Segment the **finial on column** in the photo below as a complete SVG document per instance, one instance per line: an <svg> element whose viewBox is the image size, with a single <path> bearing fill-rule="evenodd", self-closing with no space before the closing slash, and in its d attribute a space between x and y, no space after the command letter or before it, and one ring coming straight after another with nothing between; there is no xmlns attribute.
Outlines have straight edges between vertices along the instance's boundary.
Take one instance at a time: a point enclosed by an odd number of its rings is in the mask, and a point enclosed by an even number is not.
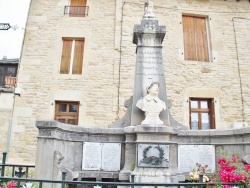
<svg viewBox="0 0 250 188"><path fill-rule="evenodd" d="M154 14L153 13L153 0L145 0L144 7L144 14L143 18L150 19L155 18Z"/></svg>

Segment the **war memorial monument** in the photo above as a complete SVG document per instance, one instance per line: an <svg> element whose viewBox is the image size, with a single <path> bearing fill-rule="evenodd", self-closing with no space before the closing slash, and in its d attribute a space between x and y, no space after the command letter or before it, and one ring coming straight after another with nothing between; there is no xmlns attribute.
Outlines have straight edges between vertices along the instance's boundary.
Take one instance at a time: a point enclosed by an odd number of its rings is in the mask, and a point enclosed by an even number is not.
<svg viewBox="0 0 250 188"><path fill-rule="evenodd" d="M152 183L175 183L186 180L184 174L189 172L192 167L197 163L208 164L212 173L215 169L215 149L226 149L233 152L236 151L240 154L246 155L250 148L250 146L242 143L250 143L249 128L226 130L190 130L173 119L169 111L166 92L166 87L162 54L162 44L166 31L165 26L160 26L153 12L153 0L146 0L144 7L144 14L140 25L135 25L133 36L133 43L136 44L136 57L134 87L133 95L127 102L127 112L123 118L106 128L88 128L85 126L73 126L53 121L37 121L36 125L39 130L37 146L36 171L37 178L52 179L61 179L61 172L66 171L68 180L81 180L92 178L99 182L105 179L113 179L119 181L130 181L130 176L134 174L135 182ZM42 165L46 163L46 169ZM238 144L230 144L237 142Z"/></svg>

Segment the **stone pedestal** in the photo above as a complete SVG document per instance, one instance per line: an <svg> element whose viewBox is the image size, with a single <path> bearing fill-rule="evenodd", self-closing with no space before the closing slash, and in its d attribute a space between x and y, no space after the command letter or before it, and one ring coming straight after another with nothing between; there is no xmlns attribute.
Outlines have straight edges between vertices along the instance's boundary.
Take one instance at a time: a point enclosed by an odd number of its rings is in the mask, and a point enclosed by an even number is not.
<svg viewBox="0 0 250 188"><path fill-rule="evenodd" d="M185 178L180 176L177 168L178 160L177 154L178 150L177 143L171 141L171 134L173 134L173 130L170 126L152 125L138 125L135 129L135 133L137 138L136 141L136 146L137 151L136 160L136 166L133 172L131 173L135 175L135 182L142 183L142 182L149 183L176 183ZM164 165L160 165L156 162L148 166L143 167L139 165L138 156L141 155L147 155L148 151L147 151L150 146L153 146L149 149L156 147L161 148L169 148L169 150L164 149L160 150L160 153L169 153L168 159L168 168ZM148 145L147 149L144 149L143 154L138 152L142 152L138 150L138 149L139 144ZM159 159L161 154L160 155L155 154ZM157 148L156 151L157 154Z"/></svg>
<svg viewBox="0 0 250 188"><path fill-rule="evenodd" d="M180 181L185 181L184 176L179 175L178 168L177 169L178 159L177 155L178 149L178 144L171 141L171 135L174 134L172 128L168 126L160 125L138 125L124 128L124 131L126 135L125 158L125 163L124 167L120 173L119 178L120 180L124 180L128 178L131 174L135 175L134 177L134 181L140 183L176 183ZM138 160L142 155L148 157L145 164L141 164ZM144 149L137 149L143 145ZM164 161L166 160L168 162L161 162L161 160Z"/></svg>

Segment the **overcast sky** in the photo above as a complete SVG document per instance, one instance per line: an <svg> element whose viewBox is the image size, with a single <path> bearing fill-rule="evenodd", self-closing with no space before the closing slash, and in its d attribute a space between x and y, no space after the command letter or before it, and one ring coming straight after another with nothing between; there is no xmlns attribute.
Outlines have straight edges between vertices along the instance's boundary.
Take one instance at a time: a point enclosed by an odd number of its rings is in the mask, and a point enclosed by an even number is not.
<svg viewBox="0 0 250 188"><path fill-rule="evenodd" d="M14 30L10 28L9 30L0 30L0 59L4 58L2 57L6 55L8 59L13 58L20 58L22 44L27 15L29 8L30 0L0 0L0 23L8 23L12 26L17 24L19 28L15 31Z"/></svg>

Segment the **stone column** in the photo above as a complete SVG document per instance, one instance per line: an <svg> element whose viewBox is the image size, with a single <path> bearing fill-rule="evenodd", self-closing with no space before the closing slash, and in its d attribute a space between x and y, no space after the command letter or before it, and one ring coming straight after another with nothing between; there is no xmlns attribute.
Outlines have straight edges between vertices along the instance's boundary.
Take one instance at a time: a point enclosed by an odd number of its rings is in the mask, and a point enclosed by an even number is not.
<svg viewBox="0 0 250 188"><path fill-rule="evenodd" d="M119 175L119 180L122 181L128 181L130 178L131 173L134 169L136 164L136 157L135 159L136 153L136 143L135 145L136 136L134 132L135 126L129 126L124 128L124 133L126 137L125 146L125 158L124 165Z"/></svg>
<svg viewBox="0 0 250 188"><path fill-rule="evenodd" d="M158 21L155 17L151 16L144 16L142 20L140 25L135 25L134 30L133 39L133 43L137 45L136 50L136 64L135 73L134 88L132 108L131 125L140 125L142 121L145 117L143 111L136 107L136 104L139 99L147 94L147 86L153 82L157 82L160 84L159 91L159 98L167 104L166 89L164 73L163 65L162 52L162 42L164 38L166 31L165 26L159 26ZM169 110L167 105L167 109L160 113L160 118L164 123L165 125L169 125Z"/></svg>

